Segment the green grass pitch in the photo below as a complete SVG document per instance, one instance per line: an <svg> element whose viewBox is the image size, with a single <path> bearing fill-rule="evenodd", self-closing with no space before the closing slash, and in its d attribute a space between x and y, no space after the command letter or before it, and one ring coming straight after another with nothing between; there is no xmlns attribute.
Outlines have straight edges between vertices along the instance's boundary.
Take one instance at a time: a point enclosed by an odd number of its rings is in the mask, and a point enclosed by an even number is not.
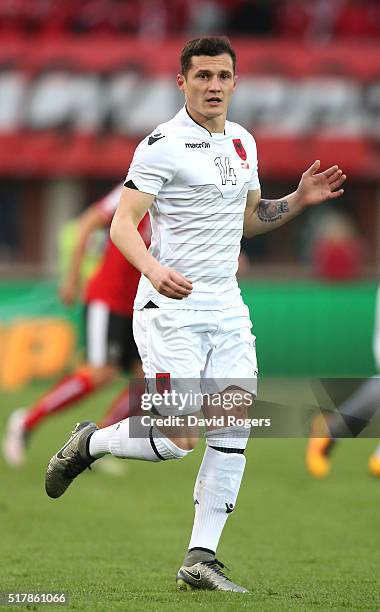
<svg viewBox="0 0 380 612"><path fill-rule="evenodd" d="M175 588L175 575L188 542L193 517L192 488L202 452L202 445L186 460L153 465L141 462L125 462L126 474L119 477L86 471L60 500L49 500L44 491L44 474L47 461L64 441L76 421L100 416L114 393L107 391L43 423L31 441L27 464L20 470L10 470L0 458L1 495L0 500L0 591L66 591L71 603L62 609L112 611L148 610L158 612L208 610L222 611L251 610L282 612L288 610L380 610L379 508L380 482L367 474L367 459L375 444L374 440L345 440L335 454L333 472L327 480L318 482L311 479L304 470L304 439L268 439L252 440L247 451L247 467L236 511L229 519L217 556L231 568L231 578L251 589L248 596L208 592L178 593ZM16 394L1 393L0 432L11 409L26 404L42 390L43 386L35 386ZM29 605L32 610L54 609L50 606Z"/></svg>

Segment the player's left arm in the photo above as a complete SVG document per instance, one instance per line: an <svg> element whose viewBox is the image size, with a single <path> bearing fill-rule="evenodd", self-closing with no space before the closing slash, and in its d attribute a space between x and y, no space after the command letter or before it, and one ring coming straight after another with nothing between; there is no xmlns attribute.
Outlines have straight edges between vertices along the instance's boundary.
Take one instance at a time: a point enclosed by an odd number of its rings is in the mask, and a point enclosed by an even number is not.
<svg viewBox="0 0 380 612"><path fill-rule="evenodd" d="M342 187L347 177L337 165L333 166L322 172L318 172L321 163L317 159L302 175L300 182L296 191L278 200L270 200L262 199L260 189L248 191L247 202L244 217L244 236L248 238L258 234L266 233L283 225L301 213L307 208L317 205L325 201L335 199L344 193Z"/></svg>
<svg viewBox="0 0 380 612"><path fill-rule="evenodd" d="M100 208L98 203L94 203L87 208L77 219L77 230L73 249L68 264L66 272L59 286L59 295L62 302L68 306L72 305L78 297L81 286L81 271L83 260L85 256L87 242L92 233L99 229L109 226L110 221L106 219Z"/></svg>

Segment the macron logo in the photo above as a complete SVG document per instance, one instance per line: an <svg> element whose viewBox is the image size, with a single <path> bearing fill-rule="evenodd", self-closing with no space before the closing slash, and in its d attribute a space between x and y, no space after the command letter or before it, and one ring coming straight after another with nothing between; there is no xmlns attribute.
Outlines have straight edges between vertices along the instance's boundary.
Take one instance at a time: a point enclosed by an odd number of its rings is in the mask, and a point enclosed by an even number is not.
<svg viewBox="0 0 380 612"><path fill-rule="evenodd" d="M202 142L198 143L185 143L185 147L188 148L192 149L197 148L195 149L204 148L202 149L210 148L210 143L206 142Z"/></svg>

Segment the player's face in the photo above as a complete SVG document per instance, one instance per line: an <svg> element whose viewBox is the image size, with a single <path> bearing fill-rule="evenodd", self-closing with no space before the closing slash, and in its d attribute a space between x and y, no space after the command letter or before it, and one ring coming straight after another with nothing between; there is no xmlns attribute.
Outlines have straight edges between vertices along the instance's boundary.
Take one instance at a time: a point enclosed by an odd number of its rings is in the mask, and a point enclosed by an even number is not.
<svg viewBox="0 0 380 612"><path fill-rule="evenodd" d="M188 110L191 116L200 123L207 123L210 130L223 131L228 107L231 97L236 85L236 78L234 74L232 58L228 53L215 56L193 56L191 66L186 76L178 74L177 81L178 85L184 93Z"/></svg>

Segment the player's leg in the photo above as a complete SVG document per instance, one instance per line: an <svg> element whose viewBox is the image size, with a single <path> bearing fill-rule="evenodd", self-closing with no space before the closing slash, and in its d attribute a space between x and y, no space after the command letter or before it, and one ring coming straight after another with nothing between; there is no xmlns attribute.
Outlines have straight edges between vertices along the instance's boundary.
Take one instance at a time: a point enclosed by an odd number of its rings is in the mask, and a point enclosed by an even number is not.
<svg viewBox="0 0 380 612"><path fill-rule="evenodd" d="M213 427L206 433L206 449L194 488L194 500L195 514L193 528L188 550L177 576L177 584L179 589L199 588L246 592L246 589L235 584L225 576L215 556L222 532L229 515L234 511L246 463L244 452L248 441L250 430L245 421L248 417L248 411L256 392L257 364L253 337L250 332L251 326L245 307L244 309L232 309L224 315L217 338L206 369L206 376L213 380L217 386L228 388L221 395L222 401L218 403L212 400L204 409L207 418L224 416L223 426ZM228 413L224 409L228 401Z"/></svg>
<svg viewBox="0 0 380 612"><path fill-rule="evenodd" d="M52 458L48 465L45 481L45 488L49 497L56 498L60 497L76 477L98 459L108 454L121 458L125 458L156 462L185 457L191 451L182 449L161 433L159 429L152 425L144 426L141 422L141 417L135 416L103 429L98 429L95 423L86 421L77 425L68 441L64 445Z"/></svg>
<svg viewBox="0 0 380 612"><path fill-rule="evenodd" d="M380 377L374 377L369 379L358 388L356 392L339 406L336 413L325 415L319 415L313 420L311 433L306 450L306 465L311 475L318 478L323 478L328 475L331 468L331 452L338 440L348 436L357 437L370 422L380 405Z"/></svg>
<svg viewBox="0 0 380 612"><path fill-rule="evenodd" d="M373 339L373 350L375 362L377 367L377 371L380 372L380 285L377 291L376 299L375 312L375 325ZM380 477L380 445L378 445L374 452L369 456L368 468L370 472L373 476Z"/></svg>
<svg viewBox="0 0 380 612"><path fill-rule="evenodd" d="M380 477L380 446L379 444L371 455L369 459L368 466L368 468L370 472L373 476Z"/></svg>
<svg viewBox="0 0 380 612"><path fill-rule="evenodd" d="M216 551L224 528L229 516L235 509L237 499L244 472L246 461L244 453L249 437L250 429L242 426L230 426L226 426L207 431L206 436L206 449L197 477L194 489L194 499L195 517L189 547L177 576L177 585L180 590L187 590L195 588L212 589L240 592L246 592L245 588L234 583L222 572L223 566L216 558ZM210 405L204 412L207 419L214 417L218 419L224 414ZM235 393L239 398L251 395L242 390L236 389L233 393L229 390L220 395L227 396L229 404ZM247 418L247 411L242 412L240 405L237 410L229 409L229 417Z"/></svg>
<svg viewBox="0 0 380 612"><path fill-rule="evenodd" d="M330 431L327 422L329 416L321 414L315 416L312 421L309 438L306 450L306 465L310 474L316 478L323 478L327 476L331 468L331 460L330 455L337 441L330 435Z"/></svg>
<svg viewBox="0 0 380 612"><path fill-rule="evenodd" d="M45 419L54 414L70 407L102 387L112 382L120 370L117 360L108 358L109 352L109 328L112 314L104 303L94 302L89 304L85 311L86 337L86 362L63 378L39 398L32 406L25 410L15 412L9 419L3 441L3 449L4 457L10 465L17 466L22 464L25 458L26 444L32 433Z"/></svg>
<svg viewBox="0 0 380 612"><path fill-rule="evenodd" d="M192 428L187 426L187 415L184 414L185 423L181 429L182 437L172 434L171 428L158 428L147 414L145 420L139 416L131 417L104 429L98 429L94 423L82 423L75 429L72 436L64 446L50 461L46 476L46 490L49 496L58 497L63 494L74 478L88 467L97 459L107 454L117 457L143 460L153 462L182 458L192 450L194 443ZM164 369L168 371L178 350L177 329L172 320L172 313L152 312L149 308L137 313L136 330L135 335L144 367L145 376L152 380L156 380L156 373ZM193 340L188 337L183 342L188 346L183 346L181 367L187 372L199 372L200 368L193 360ZM164 327L166 331L165 342L161 344L161 335ZM188 348L188 360L184 355ZM186 318L183 312L180 317Z"/></svg>

